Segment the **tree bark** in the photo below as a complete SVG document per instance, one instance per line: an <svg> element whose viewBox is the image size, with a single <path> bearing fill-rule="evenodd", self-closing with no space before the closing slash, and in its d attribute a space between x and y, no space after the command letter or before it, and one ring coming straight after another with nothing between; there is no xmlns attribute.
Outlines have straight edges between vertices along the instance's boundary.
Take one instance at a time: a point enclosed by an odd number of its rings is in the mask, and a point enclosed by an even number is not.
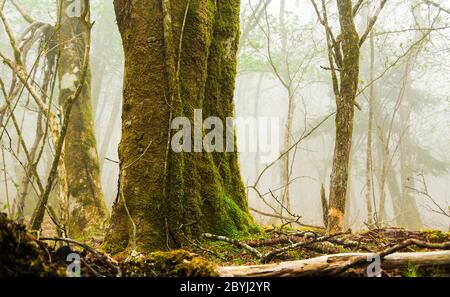
<svg viewBox="0 0 450 297"><path fill-rule="evenodd" d="M331 181L328 223L328 233L337 233L343 230L344 226L344 218L349 170L349 160L352 142L354 111L354 107L357 90L359 74L360 40L354 23L351 0L340 0L337 1L341 31L343 62L341 72L340 90L336 97L336 104L337 108L336 119L336 141L335 143Z"/></svg>
<svg viewBox="0 0 450 297"><path fill-rule="evenodd" d="M372 32L369 37L370 39L370 80L372 83L370 87L368 100L369 110L367 137L366 165L366 196L367 218L367 223L369 226L373 225L373 177L373 133L374 113L373 102L375 99L374 79L375 63L375 52L374 37Z"/></svg>
<svg viewBox="0 0 450 297"><path fill-rule="evenodd" d="M331 275L345 267L358 259L367 259L366 267L370 265L373 261L372 259L373 253L344 253L342 254L332 254L310 259L269 264L264 265L219 267L217 269L219 276L224 277L288 277L311 276L322 276ZM386 256L381 262L381 268L396 268L407 267L408 265L419 266L425 266L450 265L450 251L437 251L435 252L424 252L396 253Z"/></svg>
<svg viewBox="0 0 450 297"><path fill-rule="evenodd" d="M403 135L400 141L400 171L402 190L401 204L403 216L403 227L409 228L417 230L423 228L422 220L418 209L414 192L415 184L414 179L415 161L414 159L415 153L412 149L411 128L411 111L410 102L413 96L412 79L412 68L421 48L416 49L408 59L405 66L409 70L406 74L405 79L405 98L400 107L400 122ZM412 7L414 27L421 27L424 22L423 18L420 14L416 7ZM416 39L419 40L423 37L423 32L416 32Z"/></svg>
<svg viewBox="0 0 450 297"><path fill-rule="evenodd" d="M234 113L233 95L236 72L236 56L239 37L239 0L224 1L200 0L168 1L139 0L135 1L116 0L114 3L125 55L125 66L122 139L119 150L120 166L120 177L119 194L114 205L110 228L106 237L106 247L109 252L114 253L130 248L145 251L165 249L180 245L188 237L200 237L203 232L225 235L232 235L241 232L248 232L254 225L248 211L247 201L239 170L237 153L173 152L170 147L171 135L170 124L174 117L185 116L194 124L194 109L202 109L203 117L216 116L223 120Z"/></svg>
<svg viewBox="0 0 450 297"><path fill-rule="evenodd" d="M66 207L68 224L67 229L69 236L76 239L90 239L97 232L101 231L107 217L107 212L101 188L99 163L96 142L92 108L91 87L91 75L89 69L81 94L73 106L64 146L65 153L64 157L67 173L69 195ZM85 56L86 30L88 30L78 17L70 17L67 13L68 8L74 2L66 0L60 0L59 4L60 14L59 44L61 45L60 58L58 67L59 83L60 87L59 104L63 107L66 100L75 92L76 82L80 81L81 71L83 67L83 57ZM84 11L84 2L80 0L82 11Z"/></svg>
<svg viewBox="0 0 450 297"><path fill-rule="evenodd" d="M293 132L293 125L295 106L295 91L293 87L293 83L289 73L288 59L287 54L288 56L288 32L286 26L286 4L285 0L280 0L280 14L279 18L280 20L281 42L281 50L283 62L281 64L281 69L280 74L283 81L283 86L286 88L288 105L287 112L283 148L283 152L287 152L281 159L281 178L280 176L281 184L281 197L280 214L283 215L286 210L290 212L291 210L290 186L291 168L291 161L290 154Z"/></svg>

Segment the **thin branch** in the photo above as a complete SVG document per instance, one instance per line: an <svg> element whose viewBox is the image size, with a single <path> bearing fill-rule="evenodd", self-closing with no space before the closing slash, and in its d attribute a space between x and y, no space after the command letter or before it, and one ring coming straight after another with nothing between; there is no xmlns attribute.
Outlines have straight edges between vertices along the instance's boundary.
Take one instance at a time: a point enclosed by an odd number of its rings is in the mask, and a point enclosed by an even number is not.
<svg viewBox="0 0 450 297"><path fill-rule="evenodd" d="M353 10L353 16L355 17L358 13L364 2L364 0L358 0L358 1L354 6L352 12Z"/></svg>
<svg viewBox="0 0 450 297"><path fill-rule="evenodd" d="M437 8L441 11L446 12L444 13L450 14L450 9L445 8L439 4L432 1L426 0L424 0L424 3L428 5L433 6Z"/></svg>
<svg viewBox="0 0 450 297"><path fill-rule="evenodd" d="M380 6L379 6L377 10L373 16L369 21L368 25L365 32L361 35L359 46L361 47L364 43L374 26L382 10L386 4L387 2L387 0L381 0Z"/></svg>
<svg viewBox="0 0 450 297"><path fill-rule="evenodd" d="M319 237L307 242L300 242L289 245L272 251L267 253L261 258L262 262L266 263L271 260L276 256L280 254L288 251L294 249L310 245L314 243L322 242L324 241L328 241L328 240L341 235L348 234L348 232L344 233L338 233L326 236Z"/></svg>
<svg viewBox="0 0 450 297"><path fill-rule="evenodd" d="M254 248L243 242L224 236L221 236L208 233L204 233L203 236L204 238L218 241L222 241L227 242L242 248L248 251L253 254L259 258L263 258L263 254Z"/></svg>
<svg viewBox="0 0 450 297"><path fill-rule="evenodd" d="M25 20L26 21L31 24L36 22L23 8L17 1L18 0L10 0L13 5L14 5L17 10L22 16Z"/></svg>

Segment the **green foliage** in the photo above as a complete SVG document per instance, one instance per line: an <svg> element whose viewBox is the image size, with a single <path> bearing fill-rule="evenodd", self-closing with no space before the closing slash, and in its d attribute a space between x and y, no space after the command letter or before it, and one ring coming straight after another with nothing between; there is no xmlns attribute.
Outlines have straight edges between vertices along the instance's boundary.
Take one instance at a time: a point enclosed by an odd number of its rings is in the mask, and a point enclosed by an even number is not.
<svg viewBox="0 0 450 297"><path fill-rule="evenodd" d="M239 60L238 68L239 72L266 72L271 73L276 77L276 72L284 76L282 69L288 66L292 81L300 82L307 76L323 75L323 72L316 72L318 67L312 61L318 58L318 50L313 42L311 30L301 23L300 18L287 10L285 17L285 22L284 26L280 23L280 19L269 14L262 17L259 22L251 32L241 40L239 54ZM251 15L244 15L243 19L250 19ZM251 10L246 13L252 13Z"/></svg>
<svg viewBox="0 0 450 297"><path fill-rule="evenodd" d="M415 266L411 264L408 264L408 265L402 273L402 276L405 277L420 277L422 276L418 266Z"/></svg>
<svg viewBox="0 0 450 297"><path fill-rule="evenodd" d="M422 231L422 234L428 241L433 242L441 242L450 241L450 232L444 232L440 230L426 230Z"/></svg>
<svg viewBox="0 0 450 297"><path fill-rule="evenodd" d="M174 250L176 251L164 252L158 252L152 253L146 256L140 255L131 257L123 262L122 269L124 276L133 277L210 277L217 276L217 272L215 270L215 265L194 254L184 250Z"/></svg>

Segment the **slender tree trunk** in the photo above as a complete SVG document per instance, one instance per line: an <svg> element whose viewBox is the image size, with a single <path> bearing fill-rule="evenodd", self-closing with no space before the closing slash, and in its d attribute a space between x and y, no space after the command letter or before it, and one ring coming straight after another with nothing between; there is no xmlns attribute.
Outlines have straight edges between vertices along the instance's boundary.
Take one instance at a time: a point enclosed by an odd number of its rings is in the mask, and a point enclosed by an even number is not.
<svg viewBox="0 0 450 297"><path fill-rule="evenodd" d="M281 46L282 58L283 60L281 64L281 76L284 81L283 85L286 86L288 104L286 122L283 149L283 153L290 149L293 129L293 119L295 107L295 95L292 86L291 78L289 76L287 61L288 57L287 46L288 38L286 24L286 4L285 0L280 0L280 16ZM291 163L290 156L290 152L288 152L281 158L281 187L283 187L281 191L282 195L280 210L281 216L286 208L289 212L291 210L290 191L290 184L289 186Z"/></svg>
<svg viewBox="0 0 450 297"><path fill-rule="evenodd" d="M382 166L380 171L379 190L380 199L379 200L379 205L377 213L377 223L381 225L386 218L385 206L386 204L386 180L390 170L393 170L391 163L391 157L389 149L389 145L386 139L383 139L381 150L382 150L381 154Z"/></svg>
<svg viewBox="0 0 450 297"><path fill-rule="evenodd" d="M66 166L69 190L68 204L66 208L68 212L68 233L71 238L90 239L97 232L101 231L107 217L107 212L101 188L99 163L97 151L92 108L91 93L91 76L89 71L81 94L73 106L64 146L65 151L64 160ZM86 26L82 24L78 17L70 17L67 13L68 7L73 4L70 0L60 0L60 20L59 43L61 47L58 69L60 88L59 104L64 107L65 100L73 94L76 88L76 84L81 78L86 38ZM79 1L83 6L85 2Z"/></svg>
<svg viewBox="0 0 450 297"><path fill-rule="evenodd" d="M373 101L375 100L374 87L375 56L374 37L372 32L370 35L370 82L372 82L371 86L370 86L368 102L369 108L368 126L367 139L366 166L366 196L367 218L367 222L369 226L373 224L373 182L372 178L373 170L373 157L372 153L373 149L373 128L374 114Z"/></svg>
<svg viewBox="0 0 450 297"><path fill-rule="evenodd" d="M113 253L129 248L145 251L177 247L188 237L196 238L205 231L223 235L234 235L240 232L247 233L254 224L248 212L247 201L239 170L237 153L173 152L170 146L171 134L170 125L173 118L185 115L194 124L194 109L202 109L204 118L215 115L223 120L233 114L233 102L237 47L239 38L239 0L224 1L198 0L169 1L139 0L135 1L115 0L115 6L118 24L122 37L125 56L125 67L122 138L119 150L120 166L119 194L113 208L111 223L106 240L107 250ZM229 137L234 138L234 131L230 131Z"/></svg>
<svg viewBox="0 0 450 297"><path fill-rule="evenodd" d="M39 111L37 116L36 125L36 130L35 139L29 153L30 161L26 168L26 172L21 184L20 193L16 199L18 208L18 222L23 223L25 219L25 214L26 198L29 194L30 183L32 183L32 177L34 171L37 176L37 167L42 155L42 152L37 156L38 151L41 145L45 146L46 139L44 139L44 143L41 144L42 139L46 134L42 126L44 115L42 111ZM55 46L55 38L51 37L53 32L53 28L49 29L44 31L46 40L48 41L47 48L52 49L47 52L46 57L46 66L44 69L43 79L40 87L40 91L42 95L42 98L46 98L48 92L53 93L54 84L51 82L55 66L56 50L54 50ZM61 176L59 189L60 193L60 197L65 197L67 194L67 187L65 174L65 170L61 167L60 171L63 175ZM37 192L38 196L42 194ZM54 139L54 143L56 143L56 139ZM64 166L63 162L60 166Z"/></svg>
<svg viewBox="0 0 450 297"><path fill-rule="evenodd" d="M327 228L328 220L328 201L327 199L324 185L322 184L321 186L320 193L322 208L323 223L325 227L326 228Z"/></svg>
<svg viewBox="0 0 450 297"><path fill-rule="evenodd" d="M32 176L37 164L35 164L36 158L36 154L38 151L42 139L44 135L42 127L42 121L43 117L41 112L39 112L37 118L35 139L32 146L30 151L30 155L31 163L27 165L26 171L21 183L20 190L19 194L17 198L18 216L18 223L23 224L25 220L25 212L26 198L29 193L29 186L32 181Z"/></svg>
<svg viewBox="0 0 450 297"><path fill-rule="evenodd" d="M281 187L285 187L282 190L282 201L283 205L287 210L291 211L290 188L291 164L290 152L286 153L282 159L281 172ZM288 110L284 140L283 151L286 151L290 149L292 145L293 121L294 111L295 107L293 91L289 87L288 92ZM281 214L283 214L284 209L282 206L281 210Z"/></svg>
<svg viewBox="0 0 450 297"><path fill-rule="evenodd" d="M341 73L340 92L336 97L336 104L337 108L336 119L336 139L334 151L333 164L331 179L328 226L328 233L336 233L343 230L349 170L349 160L352 142L355 97L357 90L359 74L359 58L360 54L359 37L355 25L353 17L351 0L337 0L341 31L343 62Z"/></svg>
<svg viewBox="0 0 450 297"><path fill-rule="evenodd" d="M260 115L260 111L261 93L261 89L264 78L264 73L262 72L258 74L258 79L255 91L256 91L254 101L254 114L256 119L258 120ZM261 155L259 143L258 141L258 148L256 153L255 154L255 177L256 179L259 175L261 171ZM256 135L260 135L260 131L258 130Z"/></svg>

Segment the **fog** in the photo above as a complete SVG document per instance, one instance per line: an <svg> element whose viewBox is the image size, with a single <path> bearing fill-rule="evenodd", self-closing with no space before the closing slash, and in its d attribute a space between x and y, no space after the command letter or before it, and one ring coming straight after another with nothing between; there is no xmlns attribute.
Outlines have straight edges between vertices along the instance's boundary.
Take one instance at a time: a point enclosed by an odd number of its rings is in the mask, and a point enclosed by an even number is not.
<svg viewBox="0 0 450 297"><path fill-rule="evenodd" d="M359 90L355 115L346 216L346 227L356 231L367 227L367 177L368 171L372 179L371 203L376 217L383 191L386 195L384 225L397 226L394 201L414 200L422 222L421 228L448 230L450 226L450 95L450 14L442 8L450 8L450 0L435 1L439 6L428 5L416 0L404 1L388 1L377 22L370 38L361 49ZM274 161L262 162L263 152L239 152L241 171L255 220L264 225L286 223L275 216L288 217L303 224L323 226L321 191L322 184L328 198L335 137L334 113L336 106L331 81L324 28L318 20L310 0L277 0L269 1L243 0L241 10L241 47L238 53L238 75L235 94L235 117L279 118L279 139L270 139L280 144ZM103 191L109 210L117 196L119 165L117 151L121 134L121 106L123 71L123 56L120 36L117 28L112 1L91 1L93 22L91 57L93 107L98 150L101 166ZM9 121L1 135L2 155L0 174L0 199L3 211L8 212L20 190L20 181L24 173L25 154L18 144L18 138L12 125ZM20 123L22 134L28 147L32 145L36 131L36 106L24 90L14 112ZM32 1L18 1L34 19L51 24L56 22L56 3L50 0ZM20 36L28 25L10 2L6 1L4 14L10 23L15 36ZM378 1L366 1L356 19L359 33L364 32L370 17L378 8ZM367 152L369 108L370 97L375 102L372 131L371 170L367 171ZM38 170L44 179L54 152L50 142L45 148ZM0 28L0 51L9 57L14 57L6 32ZM0 76L7 88L11 83L11 70L3 63L0 67ZM329 7L330 28L338 28L336 5L331 1ZM30 190L26 212L31 212L37 200L36 195ZM28 55L28 67L32 66L38 51L36 44ZM287 161L289 173L288 181L283 174L286 148L290 148ZM265 11L258 13L260 3L269 3ZM36 73L36 80L42 76L41 64ZM247 135L237 132L238 142ZM6 102L1 94L0 107ZM271 217L260 213L276 215ZM371 65L371 52L374 58Z"/></svg>

